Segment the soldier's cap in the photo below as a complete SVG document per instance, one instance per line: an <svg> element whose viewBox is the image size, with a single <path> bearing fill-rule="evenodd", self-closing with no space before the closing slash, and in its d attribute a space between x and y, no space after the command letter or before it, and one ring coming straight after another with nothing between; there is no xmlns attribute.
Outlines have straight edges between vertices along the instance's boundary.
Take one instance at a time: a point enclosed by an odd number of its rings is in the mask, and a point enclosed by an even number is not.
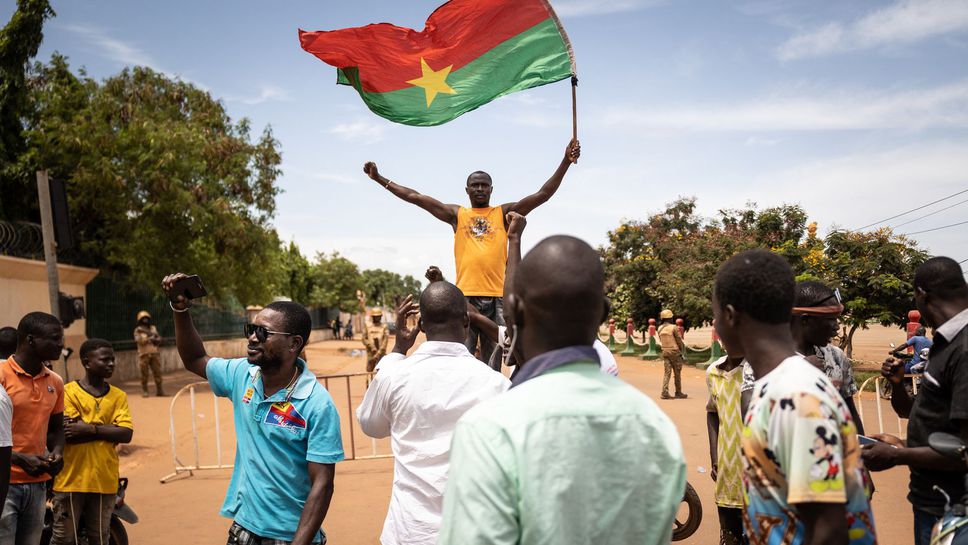
<svg viewBox="0 0 968 545"><path fill-rule="evenodd" d="M137 321L141 321L143 318L148 317L146 318L151 318L151 314L144 310L142 310L138 312L137 317Z"/></svg>
<svg viewBox="0 0 968 545"><path fill-rule="evenodd" d="M660 319L670 319L674 317L673 311L669 309L665 309L661 311L660 315Z"/></svg>
<svg viewBox="0 0 968 545"><path fill-rule="evenodd" d="M370 314L371 317L382 316L383 314L382 309L378 308L373 308L375 309L371 309Z"/></svg>

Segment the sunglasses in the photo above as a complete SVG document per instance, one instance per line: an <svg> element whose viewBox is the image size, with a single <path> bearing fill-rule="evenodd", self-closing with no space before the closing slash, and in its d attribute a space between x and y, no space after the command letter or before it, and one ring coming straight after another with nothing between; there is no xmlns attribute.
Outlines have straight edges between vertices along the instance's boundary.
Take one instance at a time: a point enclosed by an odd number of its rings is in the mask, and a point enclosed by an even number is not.
<svg viewBox="0 0 968 545"><path fill-rule="evenodd" d="M296 335L292 333L270 330L263 326L250 323L244 325L244 332L246 339L254 334L256 338L260 343L264 343L271 334L276 334L289 336Z"/></svg>

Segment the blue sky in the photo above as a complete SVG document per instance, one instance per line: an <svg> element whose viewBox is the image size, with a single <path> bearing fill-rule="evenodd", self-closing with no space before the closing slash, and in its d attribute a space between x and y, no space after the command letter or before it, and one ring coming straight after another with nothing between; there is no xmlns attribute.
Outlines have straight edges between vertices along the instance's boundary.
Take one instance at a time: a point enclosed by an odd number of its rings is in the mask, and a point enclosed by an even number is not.
<svg viewBox="0 0 968 545"><path fill-rule="evenodd" d="M584 153L553 200L530 215L525 246L552 234L568 232L598 246L623 218L643 218L679 196L696 196L704 214L754 201L762 207L799 202L825 233L835 226L855 228L968 188L968 4L965 0L838 1L764 0L552 0L574 44L579 72L579 135ZM361 172L364 161L375 160L387 177L448 202L465 204L464 179L478 168L493 175L495 202L509 202L537 189L556 167L570 136L570 90L566 81L506 97L437 128L398 126L369 113L351 88L335 85L335 70L299 49L296 31L334 29L384 21L419 29L440 0L312 2L74 0L52 2L58 17L49 21L38 59L46 60L55 49L97 78L109 77L127 65L145 65L200 85L222 99L233 118L248 117L257 130L270 124L281 143L283 166L275 224L284 238L295 240L306 253L338 251L366 268L379 267L419 276L428 264L438 264L453 278L452 235L448 227L422 211L393 198ZM968 259L967 225L912 237L934 253ZM910 232L964 221L967 203L897 229ZM0 0L0 16L7 20L16 3ZM922 214L968 199L968 193L927 209ZM892 225L920 217L915 213L887 223Z"/></svg>

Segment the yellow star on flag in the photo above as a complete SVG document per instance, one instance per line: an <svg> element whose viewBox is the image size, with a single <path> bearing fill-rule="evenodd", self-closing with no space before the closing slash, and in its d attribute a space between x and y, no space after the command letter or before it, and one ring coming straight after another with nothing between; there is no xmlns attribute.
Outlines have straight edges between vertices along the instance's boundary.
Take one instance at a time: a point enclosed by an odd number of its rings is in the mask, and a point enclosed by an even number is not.
<svg viewBox="0 0 968 545"><path fill-rule="evenodd" d="M447 84L446 80L453 66L453 64L435 72L422 57L421 59L421 66L422 76L416 79L407 81L407 83L423 88L425 92L427 107L429 108L438 93L456 94L456 91Z"/></svg>

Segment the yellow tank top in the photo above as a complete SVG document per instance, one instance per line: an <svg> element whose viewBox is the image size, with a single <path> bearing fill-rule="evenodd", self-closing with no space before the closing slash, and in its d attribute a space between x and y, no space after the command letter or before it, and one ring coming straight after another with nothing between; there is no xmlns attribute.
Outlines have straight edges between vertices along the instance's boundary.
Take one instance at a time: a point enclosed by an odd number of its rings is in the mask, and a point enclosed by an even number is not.
<svg viewBox="0 0 968 545"><path fill-rule="evenodd" d="M486 208L459 208L454 243L454 250L457 274L457 285L466 296L502 297L503 293L507 255L507 238L501 206Z"/></svg>

